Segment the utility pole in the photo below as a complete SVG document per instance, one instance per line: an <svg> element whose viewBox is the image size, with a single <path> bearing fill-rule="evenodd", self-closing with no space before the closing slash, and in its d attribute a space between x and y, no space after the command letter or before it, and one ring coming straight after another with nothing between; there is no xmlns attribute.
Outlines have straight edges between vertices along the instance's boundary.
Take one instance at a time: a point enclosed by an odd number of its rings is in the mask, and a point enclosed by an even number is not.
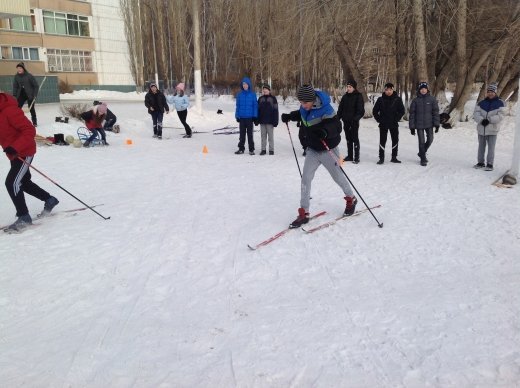
<svg viewBox="0 0 520 388"><path fill-rule="evenodd" d="M198 113L202 116L202 94L201 71L201 58L200 51L201 47L200 42L200 5L199 0L192 0L193 21L194 47L194 72L195 94L195 106Z"/></svg>
<svg viewBox="0 0 520 388"><path fill-rule="evenodd" d="M513 154L511 167L509 171L506 175L513 177L512 181L516 183L518 177L520 165L520 98L516 103L517 108L516 119L516 124L513 149ZM520 77L519 79L519 89L520 87Z"/></svg>

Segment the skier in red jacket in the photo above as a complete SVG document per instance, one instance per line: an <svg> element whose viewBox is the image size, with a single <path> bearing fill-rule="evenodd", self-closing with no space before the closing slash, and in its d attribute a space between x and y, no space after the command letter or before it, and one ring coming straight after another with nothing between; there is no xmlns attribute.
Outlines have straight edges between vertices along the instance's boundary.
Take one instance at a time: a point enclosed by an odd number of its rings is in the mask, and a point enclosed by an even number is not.
<svg viewBox="0 0 520 388"><path fill-rule="evenodd" d="M36 144L34 139L36 132L34 127L18 106L17 101L11 96L5 93L0 93L0 144L11 163L11 167L7 175L5 183L8 192L15 206L17 219L14 223L5 229L6 232L19 231L33 223L25 201L24 192L37 198L44 202L44 209L40 215L48 215L59 202L57 199L31 181L31 177L29 166L33 159L36 152Z"/></svg>

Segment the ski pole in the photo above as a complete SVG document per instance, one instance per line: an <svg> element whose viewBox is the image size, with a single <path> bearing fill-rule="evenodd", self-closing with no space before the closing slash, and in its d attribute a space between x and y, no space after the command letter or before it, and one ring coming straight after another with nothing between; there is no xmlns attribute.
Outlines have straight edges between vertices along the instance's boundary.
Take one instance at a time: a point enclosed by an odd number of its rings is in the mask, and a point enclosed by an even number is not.
<svg viewBox="0 0 520 388"><path fill-rule="evenodd" d="M45 83L47 76L45 76L42 82L39 86L38 91L38 95L39 93L39 92L43 84ZM29 110L31 110L35 102L36 98L35 96L34 98L30 106L29 105Z"/></svg>
<svg viewBox="0 0 520 388"><path fill-rule="evenodd" d="M18 156L17 158L30 167L36 171L51 182L57 186L68 194L94 212L105 220L107 220L111 218L109 217L105 217L84 202L82 201L50 178L29 163L24 159L22 157Z"/></svg>
<svg viewBox="0 0 520 388"><path fill-rule="evenodd" d="M286 123L287 129L288 131L291 144L295 158L298 168L300 176L301 178L302 176L302 174L298 160L295 150L291 134L288 124L289 123Z"/></svg>
<svg viewBox="0 0 520 388"><path fill-rule="evenodd" d="M327 144L322 138L321 142L335 162L335 163L340 169L343 173L348 181L365 205L367 209L368 209L380 228L384 227L382 222L381 224L374 214L361 195L348 176L344 170L340 165L337 160L335 156L330 149Z"/></svg>

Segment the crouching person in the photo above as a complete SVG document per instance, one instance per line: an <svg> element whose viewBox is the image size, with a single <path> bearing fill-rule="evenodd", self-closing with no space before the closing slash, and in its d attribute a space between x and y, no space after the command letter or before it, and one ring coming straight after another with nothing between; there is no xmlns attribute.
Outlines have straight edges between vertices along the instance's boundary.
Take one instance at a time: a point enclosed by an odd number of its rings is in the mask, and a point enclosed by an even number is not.
<svg viewBox="0 0 520 388"><path fill-rule="evenodd" d="M91 136L87 139L83 145L85 147L89 147L91 143L94 139L100 135L102 140L102 144L109 145L106 141L106 135L105 131L103 127L103 122L105 121L107 112L107 106L105 103L101 103L101 104L93 106L89 111L81 113L80 117L85 121L86 127L92 132Z"/></svg>

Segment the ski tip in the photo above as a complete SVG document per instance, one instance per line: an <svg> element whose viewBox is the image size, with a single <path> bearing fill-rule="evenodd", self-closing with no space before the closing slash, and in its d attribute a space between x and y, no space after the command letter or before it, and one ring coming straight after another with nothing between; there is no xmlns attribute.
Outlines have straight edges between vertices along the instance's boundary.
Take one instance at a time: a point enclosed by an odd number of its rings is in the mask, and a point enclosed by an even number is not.
<svg viewBox="0 0 520 388"><path fill-rule="evenodd" d="M379 223L381 224L378 224L379 228L383 228L383 223Z"/></svg>
<svg viewBox="0 0 520 388"><path fill-rule="evenodd" d="M256 247L254 247L249 244L247 244L247 245L249 249L254 251L255 249L256 251Z"/></svg>

